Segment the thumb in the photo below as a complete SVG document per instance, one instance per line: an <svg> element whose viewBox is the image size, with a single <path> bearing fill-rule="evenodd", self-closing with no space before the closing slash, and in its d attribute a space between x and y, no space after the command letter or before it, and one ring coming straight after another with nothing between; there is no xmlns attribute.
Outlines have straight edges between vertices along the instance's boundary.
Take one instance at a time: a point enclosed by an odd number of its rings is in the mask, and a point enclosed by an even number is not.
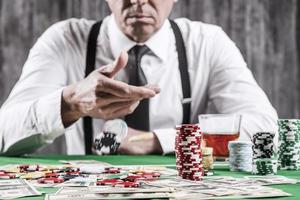
<svg viewBox="0 0 300 200"><path fill-rule="evenodd" d="M123 51L115 62L107 66L106 66L100 70L100 72L110 78L112 78L121 70L125 67L128 61L128 56L127 52Z"/></svg>

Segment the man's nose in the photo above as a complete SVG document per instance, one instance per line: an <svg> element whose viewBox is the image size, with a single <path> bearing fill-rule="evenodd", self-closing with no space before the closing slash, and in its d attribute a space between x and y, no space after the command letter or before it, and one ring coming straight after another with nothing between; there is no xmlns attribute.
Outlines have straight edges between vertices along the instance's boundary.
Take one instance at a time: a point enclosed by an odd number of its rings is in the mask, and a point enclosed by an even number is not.
<svg viewBox="0 0 300 200"><path fill-rule="evenodd" d="M142 5L148 2L148 0L130 0L131 5L132 4L135 4Z"/></svg>

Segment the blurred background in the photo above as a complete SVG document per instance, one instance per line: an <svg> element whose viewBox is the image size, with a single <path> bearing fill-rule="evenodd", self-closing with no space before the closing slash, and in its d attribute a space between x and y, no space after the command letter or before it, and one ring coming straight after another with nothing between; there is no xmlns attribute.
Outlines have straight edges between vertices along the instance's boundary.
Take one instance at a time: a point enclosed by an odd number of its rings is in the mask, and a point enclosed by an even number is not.
<svg viewBox="0 0 300 200"><path fill-rule="evenodd" d="M192 20L197 20L218 25L222 27L225 31L238 46L245 58L259 85L262 87L277 110L280 118L300 118L300 70L299 66L300 56L300 1L294 0L178 0L174 8L171 18L186 17ZM20 76L22 68L30 49L37 39L49 26L58 21L74 17L100 20L110 13L105 0L0 0L0 106L8 96L10 91Z"/></svg>

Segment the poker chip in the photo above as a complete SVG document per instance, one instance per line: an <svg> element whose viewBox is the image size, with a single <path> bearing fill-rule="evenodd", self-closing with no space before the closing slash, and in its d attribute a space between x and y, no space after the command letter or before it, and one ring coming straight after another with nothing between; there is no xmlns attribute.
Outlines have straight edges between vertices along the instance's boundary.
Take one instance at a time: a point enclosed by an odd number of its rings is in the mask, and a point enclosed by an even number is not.
<svg viewBox="0 0 300 200"><path fill-rule="evenodd" d="M98 134L95 138L94 145L93 143L94 152L99 155L115 154L117 151L122 141L127 135L128 129L127 125L123 120L119 119L114 119L116 120L110 120L105 122L104 127L102 132Z"/></svg>
<svg viewBox="0 0 300 200"><path fill-rule="evenodd" d="M214 162L213 155L213 148L211 147L203 147L202 146L201 151L203 158L203 167L205 170L206 171L211 171L213 168L213 160Z"/></svg>
<svg viewBox="0 0 300 200"><path fill-rule="evenodd" d="M0 172L0 179L12 179L16 178L16 175L14 174L2 172Z"/></svg>
<svg viewBox="0 0 300 200"><path fill-rule="evenodd" d="M277 174L278 162L278 160L273 158L258 158L253 161L253 167L252 174L257 175L273 175Z"/></svg>
<svg viewBox="0 0 300 200"><path fill-rule="evenodd" d="M113 186L119 183L119 184L125 182L123 180L119 179L105 179L103 180L99 180L97 181L97 185L109 185Z"/></svg>
<svg viewBox="0 0 300 200"><path fill-rule="evenodd" d="M300 170L300 120L298 119L280 119L278 120L279 132L279 149L278 154L279 158L279 165L280 169L287 170Z"/></svg>
<svg viewBox="0 0 300 200"><path fill-rule="evenodd" d="M115 174L120 173L121 168L120 170L120 168L108 167L106 168L105 168L103 173L110 174Z"/></svg>
<svg viewBox="0 0 300 200"><path fill-rule="evenodd" d="M135 181L137 179L133 179L132 181L117 179L105 179L103 180L99 180L97 181L97 185L107 185L115 187L126 187L124 188L131 187L139 187L140 185L140 183Z"/></svg>
<svg viewBox="0 0 300 200"><path fill-rule="evenodd" d="M129 175L122 180L130 181L135 182L133 181L142 180L147 180L147 181L151 180L155 180L159 178L161 174L157 172L135 172L137 173L133 173L133 175Z"/></svg>
<svg viewBox="0 0 300 200"><path fill-rule="evenodd" d="M140 186L140 183L139 182L135 182L125 181L122 183L118 183L114 185L114 187L118 187L131 188L136 188Z"/></svg>
<svg viewBox="0 0 300 200"><path fill-rule="evenodd" d="M175 140L176 167L178 174L181 178L196 181L201 180L201 178L204 174L203 163L202 165L203 157L201 151L202 132L200 130L200 126L195 124L185 124L176 126L176 132L177 132Z"/></svg>
<svg viewBox="0 0 300 200"><path fill-rule="evenodd" d="M252 170L252 142L244 141L231 141L228 143L229 155L229 167L231 171L238 171L251 172Z"/></svg>
<svg viewBox="0 0 300 200"><path fill-rule="evenodd" d="M270 175L275 174L277 173L278 163L278 157L274 149L274 143L275 133L267 132L259 132L254 135L253 136L253 153L252 170L252 174L259 175Z"/></svg>
<svg viewBox="0 0 300 200"><path fill-rule="evenodd" d="M53 183L63 183L65 180L62 178L55 178L51 177L53 178L42 178L38 180L38 183L42 184Z"/></svg>
<svg viewBox="0 0 300 200"><path fill-rule="evenodd" d="M47 178L56 178L60 175L57 173L45 173L44 177Z"/></svg>

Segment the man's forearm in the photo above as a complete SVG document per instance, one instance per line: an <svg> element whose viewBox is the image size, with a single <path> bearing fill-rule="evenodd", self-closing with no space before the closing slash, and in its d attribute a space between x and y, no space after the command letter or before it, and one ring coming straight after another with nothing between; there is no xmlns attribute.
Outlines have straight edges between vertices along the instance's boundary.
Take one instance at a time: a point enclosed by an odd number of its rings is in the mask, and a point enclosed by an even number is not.
<svg viewBox="0 0 300 200"><path fill-rule="evenodd" d="M0 115L0 138L3 142L0 147L2 153L6 152L9 147L23 139L39 134L43 137L38 137L43 140L39 143L48 143L52 141L57 137L65 132L65 130L61 121L61 97L62 89L58 90L40 98L36 101L28 101L20 103L12 104L6 104L1 108ZM27 153L25 148L23 153Z"/></svg>
<svg viewBox="0 0 300 200"><path fill-rule="evenodd" d="M63 89L61 100L61 112L62 122L65 128L69 127L71 125L83 116L79 111L76 111L76 108L73 106L72 101L72 97L74 93L73 90L74 86L72 85L71 85Z"/></svg>

